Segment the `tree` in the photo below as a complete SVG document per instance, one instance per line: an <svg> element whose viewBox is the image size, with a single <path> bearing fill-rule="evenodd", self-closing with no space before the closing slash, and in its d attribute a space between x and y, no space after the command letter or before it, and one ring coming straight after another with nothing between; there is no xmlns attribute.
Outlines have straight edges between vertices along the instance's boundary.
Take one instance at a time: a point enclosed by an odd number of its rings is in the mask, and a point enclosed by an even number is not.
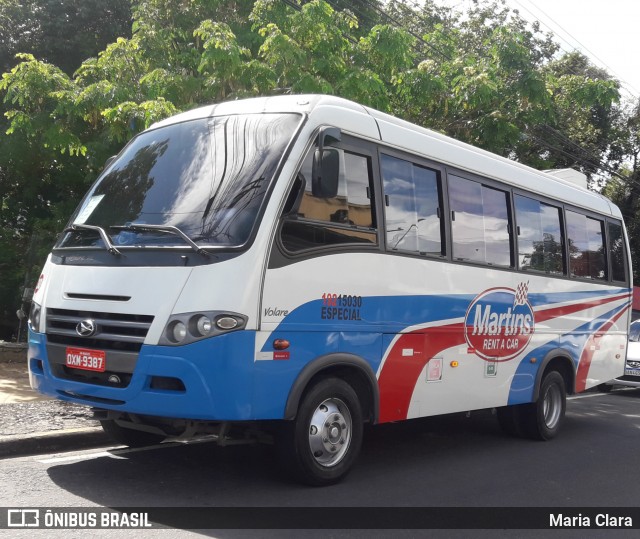
<svg viewBox="0 0 640 539"><path fill-rule="evenodd" d="M15 65L15 53L29 53L42 60L53 64L69 75L86 59L96 54L116 37L130 35L131 27L131 8L129 0L0 0L0 71L5 72Z"/></svg>
<svg viewBox="0 0 640 539"><path fill-rule="evenodd" d="M615 137L614 131L616 119L620 112L618 105L620 99L619 83L604 71L592 65L586 57L579 52L566 54L545 66L547 85L553 104L553 115L545 122L532 126L528 152L536 152L538 156L543 156L548 168L580 168L592 181L597 182L598 177L602 178L602 169L607 166L611 142Z"/></svg>
<svg viewBox="0 0 640 539"><path fill-rule="evenodd" d="M630 105L618 116L616 124L616 132L617 136L611 147L612 158L619 164L614 175L601 191L619 206L623 215L629 236L634 276L634 280L637 284L640 280L640 101Z"/></svg>
<svg viewBox="0 0 640 539"><path fill-rule="evenodd" d="M22 61L25 95L13 94L0 106L0 223L0 338L11 339L17 325L15 311L21 305L22 287L32 287L44 259L60 229L60 222L64 222L87 185L87 170L78 164L75 148L79 148L79 134L56 123L60 115L66 116L61 107L51 116L54 105L50 94L69 88L70 76L86 58L94 56L119 35L131 35L131 9L129 0L0 0L0 71L6 72ZM4 116L8 109L15 111L10 120L19 128L11 132L9 119ZM36 66L35 57L50 62ZM27 109L36 114L32 117L22 114ZM17 53L29 53L33 55L15 57ZM65 154L57 150L65 146Z"/></svg>

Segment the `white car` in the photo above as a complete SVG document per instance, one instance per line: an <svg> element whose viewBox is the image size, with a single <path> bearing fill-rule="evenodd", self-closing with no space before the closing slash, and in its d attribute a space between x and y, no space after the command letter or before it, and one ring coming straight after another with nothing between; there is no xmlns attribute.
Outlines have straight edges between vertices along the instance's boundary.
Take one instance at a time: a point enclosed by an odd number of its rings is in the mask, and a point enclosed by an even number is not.
<svg viewBox="0 0 640 539"><path fill-rule="evenodd" d="M613 386L640 387L640 319L634 321L630 324L629 335L629 340L626 359L624 375L599 386L599 389L603 391L610 391Z"/></svg>

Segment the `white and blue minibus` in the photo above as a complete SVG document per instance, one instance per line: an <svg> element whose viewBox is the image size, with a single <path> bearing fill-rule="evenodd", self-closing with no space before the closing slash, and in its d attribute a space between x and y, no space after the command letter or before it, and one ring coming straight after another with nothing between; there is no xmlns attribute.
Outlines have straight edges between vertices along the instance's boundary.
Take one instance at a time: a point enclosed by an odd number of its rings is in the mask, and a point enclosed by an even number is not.
<svg viewBox="0 0 640 539"><path fill-rule="evenodd" d="M536 170L352 102L331 96L307 95L247 99L198 108L160 122L133 138L94 183L55 244L40 277L30 314L29 363L31 386L42 393L95 408L95 417L116 441L135 447L174 437L208 434L223 442L274 439L284 460L304 482L317 485L336 483L352 468L360 450L364 425L481 409L496 409L500 424L509 434L545 440L555 437L565 415L566 395L592 388L623 374L631 300L631 265L624 223L619 209L601 195L556 174Z"/></svg>

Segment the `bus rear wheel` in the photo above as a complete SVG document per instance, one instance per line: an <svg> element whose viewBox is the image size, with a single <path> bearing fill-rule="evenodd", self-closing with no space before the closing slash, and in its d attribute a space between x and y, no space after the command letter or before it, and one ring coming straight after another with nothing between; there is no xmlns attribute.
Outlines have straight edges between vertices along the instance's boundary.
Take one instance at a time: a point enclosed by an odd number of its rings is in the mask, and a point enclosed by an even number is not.
<svg viewBox="0 0 640 539"><path fill-rule="evenodd" d="M158 444L166 438L161 435L152 433L123 427L117 424L115 420L101 420L100 422L104 431L111 439L120 444L130 447L141 447Z"/></svg>
<svg viewBox="0 0 640 539"><path fill-rule="evenodd" d="M564 378L558 371L552 370L545 374L541 384L538 398L535 402L523 406L521 417L524 434L530 438L541 440L549 440L555 437L558 433L566 411L566 390Z"/></svg>
<svg viewBox="0 0 640 539"><path fill-rule="evenodd" d="M324 378L314 385L304 394L295 420L285 425L278 441L281 458L285 466L290 467L299 480L313 486L322 486L337 483L347 475L358 456L362 442L363 424L361 404L355 391L349 384L339 378Z"/></svg>

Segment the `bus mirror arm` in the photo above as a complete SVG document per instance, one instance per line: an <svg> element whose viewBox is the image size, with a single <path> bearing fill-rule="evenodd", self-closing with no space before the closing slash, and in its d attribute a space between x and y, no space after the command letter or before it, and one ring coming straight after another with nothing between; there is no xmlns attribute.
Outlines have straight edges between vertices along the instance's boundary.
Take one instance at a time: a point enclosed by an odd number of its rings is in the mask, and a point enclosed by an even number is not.
<svg viewBox="0 0 640 539"><path fill-rule="evenodd" d="M341 129L334 127L325 127L320 130L318 135L317 146L321 154L327 142L341 142Z"/></svg>
<svg viewBox="0 0 640 539"><path fill-rule="evenodd" d="M338 150L331 148L324 148L327 142L341 142L341 133L340 129L333 127L326 127L321 129L318 137L317 148L314 154L312 168L312 196L320 198L333 198L337 195L340 163L340 159Z"/></svg>

